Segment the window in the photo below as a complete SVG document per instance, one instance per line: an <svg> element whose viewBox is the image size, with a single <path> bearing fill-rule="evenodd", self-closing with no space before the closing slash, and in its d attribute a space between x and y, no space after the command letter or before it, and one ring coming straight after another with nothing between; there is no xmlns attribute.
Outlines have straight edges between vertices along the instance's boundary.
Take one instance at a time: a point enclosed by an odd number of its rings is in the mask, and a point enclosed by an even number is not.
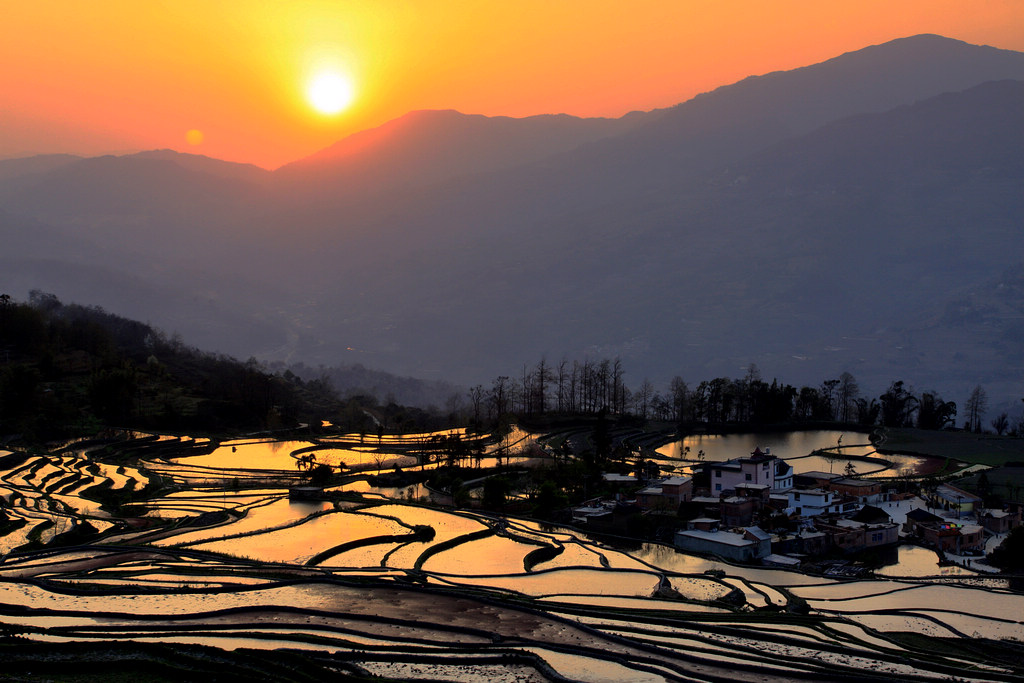
<svg viewBox="0 0 1024 683"><path fill-rule="evenodd" d="M720 478L722 475L721 470L715 470L715 476Z"/></svg>
<svg viewBox="0 0 1024 683"><path fill-rule="evenodd" d="M880 542L882 539L883 534L881 533L873 533L872 536L872 542Z"/></svg>
<svg viewBox="0 0 1024 683"><path fill-rule="evenodd" d="M719 483L717 484L715 484L715 490L717 491L721 491L722 487L723 486Z"/></svg>
<svg viewBox="0 0 1024 683"><path fill-rule="evenodd" d="M749 473L746 473L745 476L746 481L751 481L752 477L753 476Z"/></svg>
<svg viewBox="0 0 1024 683"><path fill-rule="evenodd" d="M794 500L800 500L800 493L794 493Z"/></svg>

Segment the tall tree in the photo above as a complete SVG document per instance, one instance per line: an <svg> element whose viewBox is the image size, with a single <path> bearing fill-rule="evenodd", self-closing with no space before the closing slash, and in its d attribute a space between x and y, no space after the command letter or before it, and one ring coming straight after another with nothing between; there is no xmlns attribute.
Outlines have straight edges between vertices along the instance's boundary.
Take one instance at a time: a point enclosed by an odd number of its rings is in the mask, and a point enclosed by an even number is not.
<svg viewBox="0 0 1024 683"><path fill-rule="evenodd" d="M558 364L556 372L556 411L562 414L568 410L567 399L569 374L567 370L568 362L564 357Z"/></svg>
<svg viewBox="0 0 1024 683"><path fill-rule="evenodd" d="M509 378L506 376L499 376L493 382L489 397L489 402L494 414L493 415L494 419L498 419L509 410Z"/></svg>
<svg viewBox="0 0 1024 683"><path fill-rule="evenodd" d="M870 402L864 398L859 398L855 400L856 410L857 423L866 427L874 426L877 422L881 407L876 399L871 399Z"/></svg>
<svg viewBox="0 0 1024 683"><path fill-rule="evenodd" d="M880 396L882 422L885 427L904 427L912 424L912 418L918 407L919 401L904 386L903 381L894 381L886 392Z"/></svg>
<svg viewBox="0 0 1024 683"><path fill-rule="evenodd" d="M998 435L1002 435L1009 427L1009 420L1007 412L1003 412L991 421L991 425Z"/></svg>
<svg viewBox="0 0 1024 683"><path fill-rule="evenodd" d="M987 408L987 396L983 388L978 384L972 391L965 405L965 410L967 421L964 427L970 431L981 432L981 422Z"/></svg>
<svg viewBox="0 0 1024 683"><path fill-rule="evenodd" d="M848 422L855 416L856 400L859 396L860 390L858 385L854 377L851 373L844 371L840 376L837 391L837 419L844 422Z"/></svg>
<svg viewBox="0 0 1024 683"><path fill-rule="evenodd" d="M669 387L671 404L674 413L673 418L676 421L677 425L681 425L687 421L689 410L689 391L685 381L679 376L675 376L671 381Z"/></svg>
<svg viewBox="0 0 1024 683"><path fill-rule="evenodd" d="M956 402L944 401L934 393L926 392L921 396L917 418L917 426L921 429L939 430L954 423L957 411Z"/></svg>
<svg viewBox="0 0 1024 683"><path fill-rule="evenodd" d="M646 377L635 395L635 400L637 411L641 418L646 421L651 404L655 392L653 385Z"/></svg>
<svg viewBox="0 0 1024 683"><path fill-rule="evenodd" d="M484 396L484 390L482 385L478 384L469 389L469 395L473 411L473 418L475 423L479 423L481 418L481 408L483 404Z"/></svg>
<svg viewBox="0 0 1024 683"><path fill-rule="evenodd" d="M835 407L836 389L841 383L841 379L831 379L823 382L821 390L822 397L829 415L829 419L834 419L836 412Z"/></svg>

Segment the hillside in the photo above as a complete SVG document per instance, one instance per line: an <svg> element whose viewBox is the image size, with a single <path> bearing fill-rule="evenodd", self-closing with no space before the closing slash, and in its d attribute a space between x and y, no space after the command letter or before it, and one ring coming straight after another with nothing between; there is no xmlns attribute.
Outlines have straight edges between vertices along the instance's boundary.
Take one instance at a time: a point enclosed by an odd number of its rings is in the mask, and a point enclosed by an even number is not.
<svg viewBox="0 0 1024 683"><path fill-rule="evenodd" d="M336 412L339 404L329 388L269 374L254 363L244 364L225 357L203 353L144 324L107 313L101 309L63 304L51 295L35 293L31 305L5 300L0 306L0 435L32 441L95 433L106 427L154 430L247 431L295 426L300 418L311 419Z"/></svg>

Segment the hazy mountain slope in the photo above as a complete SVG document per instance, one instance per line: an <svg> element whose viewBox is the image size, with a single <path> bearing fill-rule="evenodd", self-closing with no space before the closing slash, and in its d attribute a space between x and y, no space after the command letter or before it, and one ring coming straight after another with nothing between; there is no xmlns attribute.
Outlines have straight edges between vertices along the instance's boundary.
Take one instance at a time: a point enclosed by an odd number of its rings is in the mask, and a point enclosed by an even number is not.
<svg viewBox="0 0 1024 683"><path fill-rule="evenodd" d="M222 352L231 351L244 360L254 354L264 356L281 355L288 345L288 321L273 304L261 311L249 302L240 302L235 298L204 287L185 272L176 284L163 278L153 279L109 267L90 265L70 261L44 258L10 259L0 256L0 292L9 294L19 301L26 301L31 290L38 289L69 302L86 302L151 324L169 335L179 333L191 344L201 349Z"/></svg>
<svg viewBox="0 0 1024 683"><path fill-rule="evenodd" d="M132 155L123 157L106 156L80 160L32 177L32 182L3 192L1 197L7 210L50 220L83 222L95 217L112 216L162 216L183 217L191 211L209 211L219 203L231 201L234 196L245 190L245 184L194 171L167 159Z"/></svg>
<svg viewBox="0 0 1024 683"><path fill-rule="evenodd" d="M625 358L632 380L682 373L692 379L738 374L751 361L791 382L817 382L846 368L875 382L903 362L924 380L941 379L949 368L908 357L909 313L941 305L1022 260L1021 84L989 81L1024 76L1024 55L931 36L918 36L857 51L811 67L746 79L668 110L612 121L551 117L512 119L467 116L452 112L416 112L272 174L213 173L214 160L165 153L85 160L31 176L31 186L0 182L0 209L36 218L108 250L81 261L151 283L136 288L158 326L164 317L185 321L181 331L192 340L210 317L196 313L189 330L187 306L166 309L156 283L179 283L186 296L211 298L234 319L269 311L246 335L225 330L222 343L203 341L212 349L328 365L356 362L405 374L476 383L540 359L591 353ZM277 335L257 331L263 322L277 326Z"/></svg>
<svg viewBox="0 0 1024 683"><path fill-rule="evenodd" d="M80 160L82 157L69 154L43 154L30 157L0 160L0 183L16 178L52 170Z"/></svg>
<svg viewBox="0 0 1024 683"><path fill-rule="evenodd" d="M252 164L223 161L205 155L182 153L167 149L140 152L124 156L129 159L153 159L170 161L186 169L224 178L233 179L254 183L266 183L271 177L271 172Z"/></svg>
<svg viewBox="0 0 1024 683"><path fill-rule="evenodd" d="M346 267L349 255L358 254L354 268L391 257L391 245L430 250L433 242L450 240L458 251L465 242L486 241L493 232L516 232L537 224L547 224L552 216L573 216L629 202L642 215L647 198L662 192L672 193L744 157L837 118L911 104L921 97L956 91L1013 74L1024 80L1024 54L967 44L936 36L916 36L846 54L818 65L748 79L701 96L648 119L639 127L519 167L445 181L429 174L430 187L390 193L383 199L349 199L338 205L340 189L327 183L320 196L305 196L302 212L270 215L263 234L275 235L273 226L298 218L290 227L317 244L317 252Z"/></svg>
<svg viewBox="0 0 1024 683"><path fill-rule="evenodd" d="M893 325L906 310L933 302L1020 259L1024 197L1020 159L1024 158L1019 122L1024 94L1021 84L1004 81L881 114L851 118L784 144L690 183L579 212L555 213L536 223L517 222L518 214L478 185L467 191L484 197L495 218L482 229L478 204L457 213L457 201L416 216L419 231L402 242L387 234L387 268L370 258L362 269L353 261L337 271L340 315L318 323L342 338L400 364L403 370L476 371L503 357L508 365L548 355L581 354L591 347L610 355L624 355L638 371L660 377L675 371L733 373L757 356L776 368L780 358L800 357L804 375L835 373L858 359L825 348L840 348L842 337ZM448 238L430 228L446 221L475 227ZM352 293L358 293L358 315L350 314Z"/></svg>
<svg viewBox="0 0 1024 683"><path fill-rule="evenodd" d="M68 234L82 237L127 257L150 255L158 261L171 257L206 260L211 264L230 256L239 240L238 226L245 224L247 205L258 192L258 185L240 179L194 170L202 164L188 163L182 164L161 152L154 155L105 156L80 160L45 172L13 179L0 185L0 208L10 214L32 217ZM226 162L209 160L209 165L224 169ZM189 155L176 155L187 161Z"/></svg>
<svg viewBox="0 0 1024 683"><path fill-rule="evenodd" d="M882 112L943 93L961 91L983 82L1007 79L1024 79L1024 53L971 44L935 35L918 35L864 48L803 68L751 77L697 97L668 110L663 117L653 121L625 137L640 144L664 145L670 133L685 130L706 135L751 125L755 121L774 126L785 136L803 134L832 121L859 113ZM743 153L750 152L746 140L715 140Z"/></svg>

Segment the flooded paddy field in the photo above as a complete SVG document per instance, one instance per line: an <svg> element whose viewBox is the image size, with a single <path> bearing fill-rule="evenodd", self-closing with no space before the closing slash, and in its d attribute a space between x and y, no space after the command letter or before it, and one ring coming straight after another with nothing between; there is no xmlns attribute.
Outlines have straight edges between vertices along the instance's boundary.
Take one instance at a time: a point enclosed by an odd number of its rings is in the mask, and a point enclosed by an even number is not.
<svg viewBox="0 0 1024 683"><path fill-rule="evenodd" d="M1024 595L995 580L986 586L965 568L941 568L917 548L876 580L843 581L765 567L744 567L681 553L654 542L614 547L578 530L468 510L421 506L355 479L339 485L341 498L306 501L288 500L288 487L306 481L296 457L346 449L352 444L256 440L220 443L151 438L131 440L111 452L90 448L46 454L0 453L0 491L5 519L0 568L0 624L30 650L37 643L131 651L158 643L179 645L183 657L211 647L243 664L269 650L310 670L417 680L635 681L720 680L1023 680L1019 641L1024 637ZM412 457L432 435L382 438L375 448L393 448L394 459ZM52 544L55 538L86 543Z"/></svg>
<svg viewBox="0 0 1024 683"><path fill-rule="evenodd" d="M758 448L768 451L789 463L797 474L814 471L842 473L850 465L857 477L878 478L895 478L901 476L921 476L941 469L945 464L945 458L878 453L866 433L828 430L811 430L794 432L715 435L696 435L663 444L657 447L652 458L664 471L688 474L696 464L703 462L718 462L748 455Z"/></svg>

